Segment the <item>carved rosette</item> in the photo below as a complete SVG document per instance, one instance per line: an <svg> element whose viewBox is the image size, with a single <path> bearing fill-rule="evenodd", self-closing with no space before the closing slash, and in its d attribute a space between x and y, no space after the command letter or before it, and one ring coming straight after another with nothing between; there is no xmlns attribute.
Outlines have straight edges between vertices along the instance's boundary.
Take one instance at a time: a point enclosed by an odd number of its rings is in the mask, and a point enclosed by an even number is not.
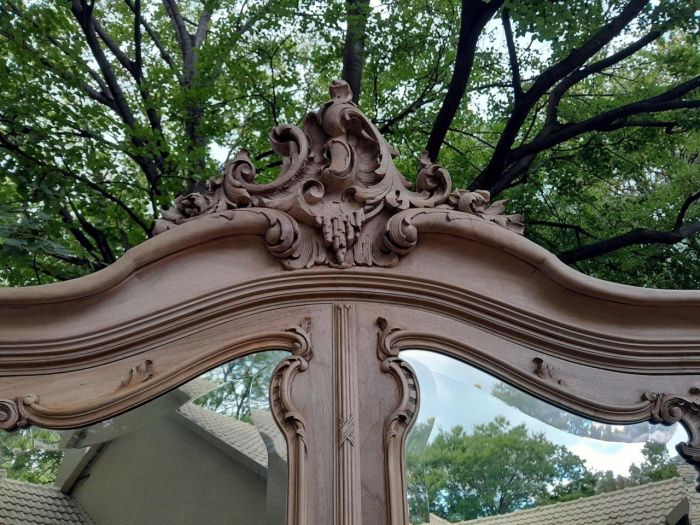
<svg viewBox="0 0 700 525"><path fill-rule="evenodd" d="M269 391L270 404L273 417L286 439L288 455L288 467L289 477L288 481L287 522L291 525L304 525L308 524L307 465L306 423L303 416L295 406L292 399L292 385L297 374L307 371L312 354L310 334L310 320L305 318L300 327L292 329L299 338L299 342L292 351L292 355L282 360L277 366L273 374Z"/></svg>
<svg viewBox="0 0 700 525"><path fill-rule="evenodd" d="M408 434L416 420L419 408L419 387L415 372L409 364L399 358L399 348L393 345L393 336L401 331L397 328L391 328L383 317L376 320L380 330L378 337L378 356L381 362L381 371L393 375L399 386L400 403L384 422L385 475L388 505L387 510L388 525L406 525L409 516L406 495L407 479L406 481L405 445Z"/></svg>
<svg viewBox="0 0 700 525"><path fill-rule="evenodd" d="M271 148L283 158L280 175L273 183L255 184L256 169L245 149L224 167L222 177L209 180L203 191L179 197L155 224L154 235L201 217L216 216L236 210L275 210L288 216L295 225L289 228L280 217L270 217L270 230L266 236L268 247L282 245L284 249L269 250L289 269L326 265L343 268L359 265L393 266L408 247L391 236L385 237L390 217L415 209L439 209L446 221L456 212L495 223L522 234L522 218L518 215L504 215L505 201L498 201L489 206L489 192L451 191L451 180L447 170L432 163L425 152L420 160L421 169L416 179L415 191L392 162L398 153L352 101L352 94L346 81L334 81L330 88L331 100L320 109L307 115L301 129L291 125L279 125L270 132Z"/></svg>
<svg viewBox="0 0 700 525"><path fill-rule="evenodd" d="M692 388L687 395L663 394L647 392L642 398L652 403L651 418L654 423L660 423L666 425L672 425L680 422L688 433L689 438L687 442L678 443L676 448L680 456L694 467L700 474L700 389ZM700 493L700 475L697 480L699 484L696 488Z"/></svg>

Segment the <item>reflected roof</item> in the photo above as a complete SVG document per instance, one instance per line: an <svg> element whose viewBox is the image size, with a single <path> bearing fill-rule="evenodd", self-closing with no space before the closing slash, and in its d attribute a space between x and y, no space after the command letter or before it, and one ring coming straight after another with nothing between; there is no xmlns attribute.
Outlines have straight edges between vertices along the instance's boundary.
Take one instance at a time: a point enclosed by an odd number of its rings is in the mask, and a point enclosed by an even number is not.
<svg viewBox="0 0 700 525"><path fill-rule="evenodd" d="M3 471L0 475L0 514L3 525L92 525L93 522L77 502L63 493L56 487L6 479Z"/></svg>
<svg viewBox="0 0 700 525"><path fill-rule="evenodd" d="M267 452L264 442L255 426L230 416L218 413L190 402L182 406L178 412L188 420L200 427L226 445L232 447L254 461L262 467L267 468L268 461Z"/></svg>
<svg viewBox="0 0 700 525"><path fill-rule="evenodd" d="M569 501L495 516L491 516L462 522L458 525L611 525L659 525L676 524L681 517L696 513L700 502L700 495L681 476L670 479Z"/></svg>

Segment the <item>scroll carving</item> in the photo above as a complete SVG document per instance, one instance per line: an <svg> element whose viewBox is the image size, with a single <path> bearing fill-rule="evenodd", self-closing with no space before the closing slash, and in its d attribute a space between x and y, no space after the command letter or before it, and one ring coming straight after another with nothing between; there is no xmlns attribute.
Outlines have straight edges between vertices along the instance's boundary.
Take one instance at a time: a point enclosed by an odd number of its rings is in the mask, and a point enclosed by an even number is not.
<svg viewBox="0 0 700 525"><path fill-rule="evenodd" d="M275 217L266 236L267 245L283 245L286 249L270 250L289 269L325 265L340 268L362 265L392 266L398 262L399 252L383 238L388 219L398 213L409 209L440 209L442 220L448 220L451 213L465 214L497 224L519 233L524 229L520 215L504 215L506 201L497 201L489 206L490 194L486 191L452 190L450 176L447 170L431 162L425 152L420 159L420 170L416 178L415 191L394 164L393 159L398 153L353 102L350 88L345 81L334 81L330 88L331 100L318 110L307 115L301 129L292 125L278 125L270 132L272 149L283 158L280 175L273 183L255 184L256 169L246 150L242 150L236 158L226 163L221 177L208 180L201 191L178 197L156 224L154 233L158 234L184 223L203 217L238 212L245 209L275 211L285 214L294 225L289 227L280 217Z"/></svg>
<svg viewBox="0 0 700 525"><path fill-rule="evenodd" d="M408 521L408 504L406 498L406 485L405 445L408 434L416 419L419 407L419 388L417 379L411 366L399 357L399 348L392 345L392 336L400 330L389 327L388 322L383 318L378 318L377 323L380 330L378 338L378 356L381 362L381 368L383 372L393 375L399 385L400 400L399 404L386 420L384 427L385 475L388 505L387 510L388 525L405 525Z"/></svg>
<svg viewBox="0 0 700 525"><path fill-rule="evenodd" d="M680 456L691 465L700 473L700 388L691 388L687 395L663 394L648 392L642 398L652 403L651 416L653 422L670 425L680 422L690 436L687 442L678 443L676 448ZM696 490L700 491L700 475L698 476Z"/></svg>
<svg viewBox="0 0 700 525"><path fill-rule="evenodd" d="M0 400L0 429L11 430L33 424L43 427L63 429L80 427L118 415L167 391L228 360L258 351L269 349L288 349L296 356L302 356L306 361L311 355L310 341L307 324L282 331L262 331L255 335L238 338L219 348L214 349L206 355L199 355L178 365L176 369L162 370L156 375L153 360L148 360L129 369L124 380L120 383L118 388L101 393L95 392L93 399L88 402L72 404L52 404L48 395L20 394L13 398Z"/></svg>
<svg viewBox="0 0 700 525"><path fill-rule="evenodd" d="M291 525L307 525L308 521L307 454L306 425L304 417L294 405L291 394L292 390L292 385L297 374L302 373L308 369L309 360L313 357L310 338L310 319L305 319L299 328L292 329L300 336L299 343L292 350L292 355L282 360L275 369L270 386L270 403L273 416L278 426L284 435L287 443L289 480L288 478L287 522Z"/></svg>

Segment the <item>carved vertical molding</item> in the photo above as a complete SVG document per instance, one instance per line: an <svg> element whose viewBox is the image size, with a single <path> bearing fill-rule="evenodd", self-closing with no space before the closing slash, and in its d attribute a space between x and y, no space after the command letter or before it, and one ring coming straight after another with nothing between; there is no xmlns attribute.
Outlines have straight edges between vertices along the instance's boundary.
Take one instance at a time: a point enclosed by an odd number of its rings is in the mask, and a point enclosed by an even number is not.
<svg viewBox="0 0 700 525"><path fill-rule="evenodd" d="M389 525L408 525L409 514L406 493L407 486L405 456L405 443L409 432L415 422L419 407L419 385L414 371L410 365L399 358L399 349L392 345L392 335L400 331L396 328L390 328L385 318L380 318L376 321L380 329L378 341L378 356L381 361L381 368L383 372L393 375L398 384L399 389L400 401L396 408L385 421L384 428L385 476L387 496L387 517Z"/></svg>
<svg viewBox="0 0 700 525"><path fill-rule="evenodd" d="M337 450L335 475L336 497L336 525L361 525L361 511L360 461L358 408L359 402L356 342L356 320L353 305L338 304L333 307L333 333L335 401L337 430L336 437Z"/></svg>
<svg viewBox="0 0 700 525"><path fill-rule="evenodd" d="M293 382L297 374L307 370L312 356L312 351L310 337L310 320L305 318L300 327L291 329L298 337L298 342L292 350L292 355L282 360L275 369L270 386L270 401L272 414L278 426L284 434L286 441L288 454L287 521L287 525L308 525L308 505L307 464L306 422L303 416L293 404L291 393Z"/></svg>
<svg viewBox="0 0 700 525"><path fill-rule="evenodd" d="M696 471L700 473L700 388L691 388L687 395L663 394L648 392L644 394L643 398L652 403L651 418L653 422L670 425L680 422L687 432L689 437L688 441L678 443L676 447L678 453L684 460L695 467ZM700 493L700 475L696 479L698 484L695 489Z"/></svg>

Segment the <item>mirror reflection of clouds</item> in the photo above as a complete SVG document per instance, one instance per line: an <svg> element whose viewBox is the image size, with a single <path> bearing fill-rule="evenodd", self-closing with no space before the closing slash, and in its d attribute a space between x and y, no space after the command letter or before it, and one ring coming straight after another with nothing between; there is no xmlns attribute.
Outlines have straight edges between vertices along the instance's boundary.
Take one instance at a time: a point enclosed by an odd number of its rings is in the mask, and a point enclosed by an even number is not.
<svg viewBox="0 0 700 525"><path fill-rule="evenodd" d="M665 443L671 455L676 456L675 445L686 438L685 432L680 425L666 427L644 423L632 425L608 425L577 417L583 425L595 426L596 433L615 435L615 440L600 439L575 434L569 429L558 428L525 412L520 408L508 404L492 394L494 387L502 387L503 383L487 373L450 357L422 350L402 351L402 357L413 366L419 381L421 396L417 423L425 422L431 417L435 418L430 440L440 431L459 425L469 431L476 425L490 422L498 415L504 416L515 426L524 423L530 432L542 432L552 442L566 447L573 453L585 460L588 467L594 470L610 470L616 475L627 475L629 466L634 463L639 464L643 461L642 450L645 442L651 440ZM536 405L538 413L570 417L567 412L526 394L519 395L531 407Z"/></svg>

